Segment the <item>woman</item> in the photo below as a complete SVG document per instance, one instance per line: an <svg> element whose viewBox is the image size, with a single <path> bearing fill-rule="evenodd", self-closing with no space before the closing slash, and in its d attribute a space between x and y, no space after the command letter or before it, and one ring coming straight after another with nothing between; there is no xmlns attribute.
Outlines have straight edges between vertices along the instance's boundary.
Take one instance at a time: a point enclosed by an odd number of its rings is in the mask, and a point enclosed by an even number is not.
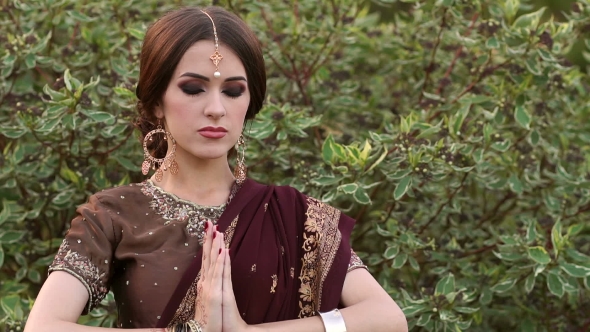
<svg viewBox="0 0 590 332"><path fill-rule="evenodd" d="M245 177L243 128L246 120L253 119L262 106L266 89L263 55L255 35L239 18L218 7L204 9L185 8L167 14L148 28L141 53L139 82L137 90L139 117L137 125L142 134L145 158L141 171L157 170L149 180L100 192L90 197L87 203L79 207L31 312L25 331L93 331L99 328L76 325L77 318L97 305L111 288L118 304L118 327L155 331L407 331L407 325L402 311L372 277L348 245L354 221L337 210L291 188L261 185ZM239 157L233 174L226 155L235 144Z"/></svg>

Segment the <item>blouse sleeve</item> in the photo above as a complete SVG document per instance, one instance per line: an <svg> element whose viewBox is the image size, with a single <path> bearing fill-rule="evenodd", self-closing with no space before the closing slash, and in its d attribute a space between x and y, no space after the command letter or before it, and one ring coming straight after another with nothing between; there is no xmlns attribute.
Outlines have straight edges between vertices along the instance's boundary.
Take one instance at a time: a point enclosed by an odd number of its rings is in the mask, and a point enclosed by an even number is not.
<svg viewBox="0 0 590 332"><path fill-rule="evenodd" d="M88 201L77 209L77 216L72 220L71 225L63 241L53 262L49 268L49 273L56 271L65 271L79 280L86 288L90 298L82 314L86 314L98 305L109 291L109 280L113 270L113 253L115 246L115 238L113 228L113 224L108 211L101 204L97 197L93 194Z"/></svg>
<svg viewBox="0 0 590 332"><path fill-rule="evenodd" d="M368 268L367 267L353 250L351 248L351 254L350 263L349 261L347 272L360 268L363 268L367 270L368 272Z"/></svg>

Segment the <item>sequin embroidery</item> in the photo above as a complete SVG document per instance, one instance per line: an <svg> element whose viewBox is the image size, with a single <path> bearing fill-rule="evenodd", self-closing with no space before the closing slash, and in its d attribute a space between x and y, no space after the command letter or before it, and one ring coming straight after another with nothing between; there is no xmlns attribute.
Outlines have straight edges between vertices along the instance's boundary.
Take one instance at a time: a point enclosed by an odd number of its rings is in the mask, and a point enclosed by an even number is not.
<svg viewBox="0 0 590 332"><path fill-rule="evenodd" d="M140 184L142 193L147 196L152 198L150 204L150 208L160 215L165 221L164 225L169 225L172 221L187 222L186 229L188 234L197 238L201 245L204 237L204 226L207 220L216 225L218 220L231 200L240 188L237 184L233 185L227 202L219 206L202 206L180 198L157 187L152 181L148 179Z"/></svg>
<svg viewBox="0 0 590 332"><path fill-rule="evenodd" d="M105 272L102 272L96 265L91 262L89 258L71 249L68 241L64 239L53 262L49 268L49 272L58 271L65 271L72 275L82 282L89 294L89 298L87 310L90 311L100 303L109 291L104 282Z"/></svg>

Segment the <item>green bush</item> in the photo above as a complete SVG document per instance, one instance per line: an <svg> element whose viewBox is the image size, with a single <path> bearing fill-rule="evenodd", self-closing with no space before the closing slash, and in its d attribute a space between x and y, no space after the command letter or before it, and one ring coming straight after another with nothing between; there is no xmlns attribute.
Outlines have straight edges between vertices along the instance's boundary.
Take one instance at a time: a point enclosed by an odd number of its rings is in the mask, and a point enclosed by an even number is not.
<svg viewBox="0 0 590 332"><path fill-rule="evenodd" d="M290 185L338 207L358 220L352 243L380 283L403 308L414 331L470 330L579 331L590 328L590 228L586 222L590 215L590 83L587 76L565 58L574 44L583 42L584 54L590 61L590 1L582 0L557 17L517 0L420 0L381 1L388 15L396 7L392 20L384 20L366 4L354 0L226 1L215 2L240 14L255 30L263 44L267 61L269 94L265 108L249 128L248 162L251 177L262 182ZM140 171L142 152L133 126L138 54L146 26L165 11L190 1L120 0L84 1L68 0L2 0L0 20L0 120L0 200L0 330L15 331L22 326L75 209L90 194L104 188L143 180ZM100 307L80 321L91 326L111 326L115 318L112 295Z"/></svg>

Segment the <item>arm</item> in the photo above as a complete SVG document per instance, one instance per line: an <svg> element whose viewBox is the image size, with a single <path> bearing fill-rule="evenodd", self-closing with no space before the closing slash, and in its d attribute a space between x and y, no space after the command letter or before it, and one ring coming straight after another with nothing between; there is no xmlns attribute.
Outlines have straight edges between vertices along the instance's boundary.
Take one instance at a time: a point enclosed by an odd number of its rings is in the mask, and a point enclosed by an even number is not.
<svg viewBox="0 0 590 332"><path fill-rule="evenodd" d="M404 332L408 331L406 319L400 308L365 269L357 269L349 272L346 276L343 288L341 302L346 307L340 310L344 319L348 332L366 331L379 332ZM262 324L254 327L251 331L270 332L288 331L325 332L320 316L315 316L309 318Z"/></svg>
<svg viewBox="0 0 590 332"><path fill-rule="evenodd" d="M105 330L104 328L86 326L75 324L86 305L89 298L88 292L84 286L77 278L63 271L56 271L51 273L42 287L33 307L25 327L25 332L60 332L64 331L75 332L89 332ZM164 329L137 329L134 331L157 332L164 332ZM115 329L122 331L124 329Z"/></svg>

